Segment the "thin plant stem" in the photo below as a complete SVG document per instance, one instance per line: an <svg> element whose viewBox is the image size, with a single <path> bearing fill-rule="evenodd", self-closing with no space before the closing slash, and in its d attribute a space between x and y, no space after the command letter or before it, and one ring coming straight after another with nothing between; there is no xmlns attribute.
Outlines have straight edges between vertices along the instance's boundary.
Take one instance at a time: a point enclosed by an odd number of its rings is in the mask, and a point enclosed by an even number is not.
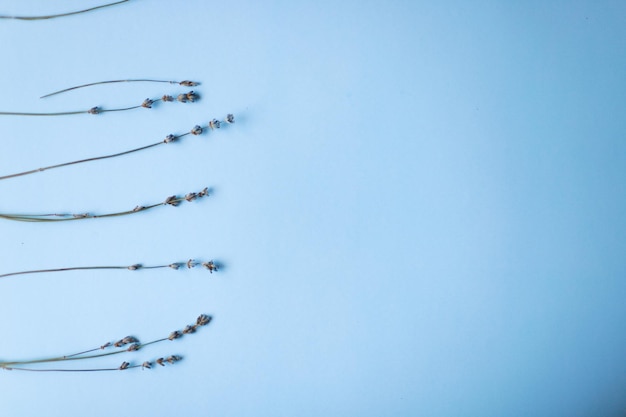
<svg viewBox="0 0 626 417"><path fill-rule="evenodd" d="M155 80L153 79L126 79L124 80L116 80L102 81L80 85L60 90L44 95L40 97L41 99L78 89L97 85L106 84L117 83L140 82L166 83L173 84L177 84L183 86L197 86L201 83L187 80L181 81Z"/></svg>
<svg viewBox="0 0 626 417"><path fill-rule="evenodd" d="M167 95L165 95L160 98L152 99L145 99L141 104L122 108L107 109L95 106L87 110L82 110L74 111L42 113L28 112L0 112L0 116L41 116L41 117L70 115L83 114L90 114L95 115L103 113L125 111L140 108L152 108L152 105L160 101L174 101L174 97ZM177 101L185 103L188 102L194 102L199 99L199 95L193 91L177 95Z"/></svg>
<svg viewBox="0 0 626 417"><path fill-rule="evenodd" d="M163 202L145 206L136 206L134 209L125 211L99 215L87 213L73 214L0 214L0 218L9 220L27 222L50 222L69 221L96 218L102 218L115 217L134 214L157 207L166 205L177 206L183 201L191 201L209 195L209 191L206 186L203 190L197 193L188 193L185 197L170 196Z"/></svg>
<svg viewBox="0 0 626 417"><path fill-rule="evenodd" d="M185 334L190 334L195 332L199 327L207 325L212 321L212 317L202 314L197 319L195 325L187 325L183 331L172 331L169 336L151 341L146 343L141 343L133 337L129 336L114 343L108 343L98 348L88 350L73 354L40 359L17 361L8 361L0 362L0 368L5 369L13 369L14 364L19 366L57 362L82 360L98 358L115 355L127 352L132 352L140 350L141 348L168 340L172 341L181 338ZM85 354L104 349L110 346L121 347L130 343L130 347L113 351L91 355ZM179 358L175 356L170 356L167 361L171 360L178 360ZM128 363L125 367L120 367L120 369L128 369Z"/></svg>
<svg viewBox="0 0 626 417"><path fill-rule="evenodd" d="M206 126L195 126L191 131L178 135L168 135L164 140L148 145L126 151L108 155L83 159L39 168L21 172L3 176L0 176L0 180L3 180L28 175L41 172L48 170L89 162L112 158L129 154L148 149L156 146L173 142L190 134L197 135L201 134L208 128L214 129L220 127L220 122L214 119ZM234 123L234 116L230 114L223 120L227 123Z"/></svg>
<svg viewBox="0 0 626 417"><path fill-rule="evenodd" d="M145 266L141 264L135 264L127 266L93 266L71 267L58 268L34 270L23 271L1 274L0 273L0 278L4 278L13 276L42 273L60 272L84 270L120 270L120 269L133 271L145 269L161 269L163 268L178 269L184 264L180 262L176 262L165 265L161 265ZM201 265L211 273L219 269L219 265L213 261L203 262L197 262L191 259L186 264L189 269Z"/></svg>
<svg viewBox="0 0 626 417"><path fill-rule="evenodd" d="M0 177L0 181L1 180L42 172L48 170L72 165L116 157L132 153L151 148L158 145L163 143L162 141L153 144L130 150L114 154L97 157L90 158L69 162L49 166L27 171Z"/></svg>
<svg viewBox="0 0 626 417"><path fill-rule="evenodd" d="M143 365L129 365L122 369L118 368L106 368L84 369L36 369L16 367L5 367L4 369L11 371L14 370L20 371L39 372L87 372L110 371L116 371L129 369L134 368L140 367Z"/></svg>
<svg viewBox="0 0 626 417"><path fill-rule="evenodd" d="M115 2L106 4L82 10L71 12L66 13L49 15L37 16L12 16L0 15L0 19L6 19L25 20L29 21L38 20L43 20L69 16L88 12L116 5L130 1L131 0L123 0Z"/></svg>

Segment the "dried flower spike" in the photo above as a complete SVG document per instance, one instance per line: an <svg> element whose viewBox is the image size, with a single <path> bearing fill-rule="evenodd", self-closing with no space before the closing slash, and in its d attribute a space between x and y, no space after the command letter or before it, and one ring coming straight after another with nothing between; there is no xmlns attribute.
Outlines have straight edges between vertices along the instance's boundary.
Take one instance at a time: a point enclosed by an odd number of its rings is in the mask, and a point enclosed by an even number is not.
<svg viewBox="0 0 626 417"><path fill-rule="evenodd" d="M170 102L174 101L174 98L170 95L163 95L161 99L164 102Z"/></svg>
<svg viewBox="0 0 626 417"><path fill-rule="evenodd" d="M179 85L183 86L192 87L200 85L200 84L201 83L192 81L186 80L179 82Z"/></svg>
<svg viewBox="0 0 626 417"><path fill-rule="evenodd" d="M148 149L156 146L169 143L174 141L189 134L198 135L203 133L204 129L200 126L195 126L191 131L176 136L172 134L168 135L165 139L155 143L137 148L113 154L89 158L68 162L48 166L8 175L0 176L0 180L12 178L41 172L52 169L88 162L112 158L129 154ZM208 124L212 129L216 128L215 118ZM139 211L145 207L141 206L137 206L134 211ZM94 115L99 113L98 107L93 109ZM164 98L163 101L167 101Z"/></svg>
<svg viewBox="0 0 626 417"><path fill-rule="evenodd" d="M176 330L176 331L171 332L169 336L168 337L169 340L174 340L182 337L183 335L180 331Z"/></svg>
<svg viewBox="0 0 626 417"><path fill-rule="evenodd" d="M131 265L126 269L131 270L137 270L141 268L143 266L140 264L133 264L135 265Z"/></svg>
<svg viewBox="0 0 626 417"><path fill-rule="evenodd" d="M173 196L169 196L165 201L164 204L168 204L173 206L177 206L180 204L180 200L174 195Z"/></svg>
<svg viewBox="0 0 626 417"><path fill-rule="evenodd" d="M199 99L199 95L193 91L191 91L186 94L186 97L189 102L194 102L198 100Z"/></svg>
<svg viewBox="0 0 626 417"><path fill-rule="evenodd" d="M123 370L128 369L128 368L130 365L130 363L125 361L120 365L119 370Z"/></svg>
<svg viewBox="0 0 626 417"><path fill-rule="evenodd" d="M140 82L164 83L175 84L191 87L196 86L200 84L199 82L187 81L188 80L182 81L156 80L154 79L124 79L122 80L115 80L101 81L75 86L68 88L56 91L42 96L39 98L46 98L55 95L78 89L97 85L117 83Z"/></svg>
<svg viewBox="0 0 626 417"><path fill-rule="evenodd" d="M146 361L141 365L142 369L146 368L147 369L151 369L152 364L150 363L152 362Z"/></svg>
<svg viewBox="0 0 626 417"><path fill-rule="evenodd" d="M177 355L172 355L168 357L167 356L166 361L171 364L172 364L181 360L183 358Z"/></svg>
<svg viewBox="0 0 626 417"><path fill-rule="evenodd" d="M225 121L230 124L234 123L234 115L232 114L228 114L226 117Z"/></svg>
<svg viewBox="0 0 626 417"><path fill-rule="evenodd" d="M145 108L152 108L154 101L148 98L147 98L142 102L141 106Z"/></svg>
<svg viewBox="0 0 626 417"><path fill-rule="evenodd" d="M196 328L195 326L187 325L183 330L183 334L190 334L195 332Z"/></svg>
<svg viewBox="0 0 626 417"><path fill-rule="evenodd" d="M218 270L218 266L212 261L208 261L210 262L206 262L202 263L202 266L207 269L211 273Z"/></svg>
<svg viewBox="0 0 626 417"><path fill-rule="evenodd" d="M212 129L218 129L221 127L221 123L219 120L215 119L214 119L209 122L209 127Z"/></svg>
<svg viewBox="0 0 626 417"><path fill-rule="evenodd" d="M122 339L114 343L115 348L116 347L120 347L130 343L137 343L139 342L135 337L131 336L127 336Z"/></svg>
<svg viewBox="0 0 626 417"><path fill-rule="evenodd" d="M199 326L203 326L209 324L213 317L203 314L197 318L196 324Z"/></svg>
<svg viewBox="0 0 626 417"><path fill-rule="evenodd" d="M141 348L141 344L137 343L132 343L127 350L128 351L130 352L139 350Z"/></svg>

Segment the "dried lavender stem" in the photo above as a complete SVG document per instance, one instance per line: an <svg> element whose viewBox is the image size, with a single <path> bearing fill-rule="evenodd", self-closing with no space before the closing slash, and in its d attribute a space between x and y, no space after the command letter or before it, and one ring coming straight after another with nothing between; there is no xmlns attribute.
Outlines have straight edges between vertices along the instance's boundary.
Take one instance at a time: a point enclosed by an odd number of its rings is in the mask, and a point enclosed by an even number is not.
<svg viewBox="0 0 626 417"><path fill-rule="evenodd" d="M14 272L12 273L0 274L0 278L4 278L12 276L41 273L60 272L82 270L98 270L121 269L133 271L144 269L159 269L163 268L178 269L181 263L172 263L165 265L159 265L145 266L141 264L135 264L127 266L96 266L74 267L55 268L49 269L33 270ZM217 270L219 266L212 261L208 262L202 263L195 263L194 265L203 265L212 272L213 270Z"/></svg>
<svg viewBox="0 0 626 417"><path fill-rule="evenodd" d="M118 350L111 352L102 353L94 355L82 356L86 353L94 352L102 348L95 348L86 351L73 354L56 357L23 361L18 361L0 362L0 368L6 368L15 365L24 365L53 362L72 361L97 358L129 352L128 348ZM138 350L146 346L172 339L166 337L145 343L137 343L138 346L136 350Z"/></svg>
<svg viewBox="0 0 626 417"><path fill-rule="evenodd" d="M0 214L0 217L8 220L28 222L54 222L79 220L91 218L103 218L120 216L138 213L144 211L160 206L167 205L175 206L184 200L191 201L188 196L182 197L170 196L163 202L154 204L147 206L138 206L131 210L120 212L98 215L86 213L78 214ZM194 194L194 199L203 197L209 194L208 188L204 188L200 193ZM49 218L51 217L61 217L59 218Z"/></svg>
<svg viewBox="0 0 626 417"><path fill-rule="evenodd" d="M129 154L154 147L163 144L170 143L190 134L197 135L210 128L213 129L211 123L215 126L215 121L204 126L198 126L193 128L192 131L177 135L170 135L164 140L152 144L126 151L108 155L90 158L74 161L48 166L8 175L0 176L0 180L3 180L32 174L52 169L83 163L112 158ZM224 120L225 122L230 124L234 122L234 116L229 113ZM199 131L195 130L199 127Z"/></svg>
<svg viewBox="0 0 626 417"><path fill-rule="evenodd" d="M168 340L172 341L181 338L185 334L194 333L198 327L207 325L212 321L212 317L202 313L196 320L196 324L186 326L182 332L178 330L171 332L168 337L157 339L147 343L140 343L137 339L132 336L128 336L114 343L109 342L99 348L92 349L69 355L40 359L21 361L10 361L0 362L0 369L10 370L15 365L28 365L44 363L81 360L97 358L114 355L127 352L132 352L137 351L146 346ZM94 355L84 355L110 346L121 347L130 343L130 347L113 351L114 352L101 353ZM173 363L182 359L176 355L171 355L166 359L160 358L155 362L163 366L163 362ZM138 366L132 366L127 362L123 362L118 369L122 370ZM150 368L150 362L144 362L141 366Z"/></svg>
<svg viewBox="0 0 626 417"><path fill-rule="evenodd" d="M67 361L71 361L96 358L114 355L127 352L127 349L122 349L116 351L86 356L78 356L78 354L68 355L57 357L33 360L22 361L0 362L0 368L3 368L7 366L18 365L22 365L43 363L56 362ZM94 349L87 352L95 351L97 349Z"/></svg>
<svg viewBox="0 0 626 417"><path fill-rule="evenodd" d="M88 12L107 7L127 2L130 0L122 0L115 2L106 4L82 10L78 11L71 12L59 14L39 16L12 16L0 15L0 19L5 19L26 20L30 21L35 20L42 20L55 18L69 16L78 14Z"/></svg>
<svg viewBox="0 0 626 417"><path fill-rule="evenodd" d="M103 266L81 267L74 267L51 269L35 270L10 273L0 275L0 278L19 275L39 273L56 272L70 271L79 270L92 270L115 269L122 269L133 270L133 267L137 267L134 269L147 269L168 268L170 265L148 266L144 266L133 265L129 266Z"/></svg>
<svg viewBox="0 0 626 417"><path fill-rule="evenodd" d="M117 83L130 82L144 82L165 83L182 85L187 86L196 86L201 84L199 82L183 81L170 81L164 80L142 79L128 79L124 80L115 80L95 82L72 87L57 91L44 95L40 97L41 99L66 92L82 88L103 84Z"/></svg>
<svg viewBox="0 0 626 417"><path fill-rule="evenodd" d="M13 370L35 372L87 372L108 371L119 371L121 368L107 368L85 369L35 369L16 367L4 367L4 369L9 370ZM124 368L124 370L134 368L140 367L143 365L131 365L133 366L128 366Z"/></svg>
<svg viewBox="0 0 626 417"><path fill-rule="evenodd" d="M17 112L0 112L0 115L15 116L51 116L72 115L86 113L88 113L88 111L71 111L67 112L47 113L39 113Z"/></svg>
<svg viewBox="0 0 626 417"><path fill-rule="evenodd" d="M65 115L88 114L94 115L109 112L125 111L140 108L151 108L151 105L160 101L165 101L162 96L161 98L151 99L146 99L142 104L123 108L109 109L104 109L97 106L91 108L87 110L62 112L42 113L20 112L0 112L0 116L60 116ZM192 97L192 99L185 99L181 102L194 102L198 99L198 95L192 91L188 93L178 95L182 97ZM166 100L170 102L175 100Z"/></svg>
<svg viewBox="0 0 626 417"><path fill-rule="evenodd" d="M27 171L0 177L0 181L1 180L27 175L61 167L94 161L116 157L136 152L150 148L165 143L162 141L156 143L131 150L109 155L97 157L90 158L49 166Z"/></svg>

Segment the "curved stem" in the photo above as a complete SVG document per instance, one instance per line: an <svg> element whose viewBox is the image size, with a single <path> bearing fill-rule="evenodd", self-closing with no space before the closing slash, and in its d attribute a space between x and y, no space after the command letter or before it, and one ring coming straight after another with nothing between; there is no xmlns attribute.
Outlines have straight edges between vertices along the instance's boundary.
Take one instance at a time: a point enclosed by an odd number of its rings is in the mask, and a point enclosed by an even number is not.
<svg viewBox="0 0 626 417"><path fill-rule="evenodd" d="M40 359L21 361L14 361L0 362L0 368L7 368L13 365L24 365L44 363L54 362L71 361L99 358L101 357L110 356L130 351L127 349L122 349L111 352L102 353L94 355L82 356L84 354L102 349L100 348L95 348L86 351L69 355ZM138 350L146 346L168 340L170 338L162 338L146 343L139 343L137 350Z"/></svg>
<svg viewBox="0 0 626 417"><path fill-rule="evenodd" d="M58 164L40 168L0 177L0 181L1 180L27 175L61 167L94 161L116 157L136 152L150 148L165 143L162 141L156 143L138 148L114 154L97 157L90 158L69 162Z"/></svg>
<svg viewBox="0 0 626 417"><path fill-rule="evenodd" d="M57 272L79 270L87 270L110 269L129 269L129 267L119 266L95 266L93 267L73 267L52 269L34 270L17 272L4 274L0 275L0 278L3 278L11 276L30 274L38 273Z"/></svg>
<svg viewBox="0 0 626 417"><path fill-rule="evenodd" d="M59 14L39 16L12 16L0 15L0 19L5 19L26 20L30 21L35 20L43 20L74 15L91 11L123 3L130 1L128 0L122 0L115 2L106 4L82 10L71 12Z"/></svg>
<svg viewBox="0 0 626 417"><path fill-rule="evenodd" d="M108 109L103 109L97 106L92 108L88 110L80 111L57 112L49 113L42 113L20 112L0 112L0 116L54 116L71 115L87 113L88 114L97 114L109 112L125 111L139 108L143 107L150 108L152 107L141 104L124 108ZM156 98L158 99L150 100L152 105L153 104L163 100L162 98Z"/></svg>
<svg viewBox="0 0 626 417"><path fill-rule="evenodd" d="M141 105L135 105L137 106L126 107L128 108L109 109L100 109L99 112L100 113L110 112L123 111L135 109L142 107Z"/></svg>
<svg viewBox="0 0 626 417"><path fill-rule="evenodd" d="M176 206L181 202L186 200L191 201L209 195L206 187L204 190L199 193L192 193L194 198L188 197L190 196L180 197L172 196L167 198L166 201L146 206L138 206L131 210L113 213L98 215L86 213L78 214L0 214L0 218L16 221L31 222L51 222L70 221L97 218L103 218L114 217L138 213L163 205L171 205ZM61 217L59 218L50 218L52 217Z"/></svg>
<svg viewBox="0 0 626 417"><path fill-rule="evenodd" d="M118 368L107 368L85 369L35 369L16 367L1 367L7 370L13 370L35 372L87 372L110 371L118 371L122 369ZM140 367L142 365L134 365L128 366L123 370Z"/></svg>
<svg viewBox="0 0 626 417"><path fill-rule="evenodd" d="M181 82L175 81L160 80L146 79L128 79L124 80L115 80L95 82L72 87L57 91L44 95L40 97L41 99L66 92L86 87L97 85L114 83L133 82L148 82L161 83L178 84Z"/></svg>
<svg viewBox="0 0 626 417"><path fill-rule="evenodd" d="M40 113L18 112L0 112L0 115L15 116L53 116L70 115L88 113L88 111L70 111L68 112L46 113Z"/></svg>
<svg viewBox="0 0 626 417"><path fill-rule="evenodd" d="M137 265L132 265L130 266L101 266L79 267L71 267L51 269L34 270L24 271L2 274L1 273L0 278L3 278L11 276L31 274L39 273L58 272L81 270L97 270L120 269L132 270L147 269L151 269L166 268L170 265L145 266Z"/></svg>

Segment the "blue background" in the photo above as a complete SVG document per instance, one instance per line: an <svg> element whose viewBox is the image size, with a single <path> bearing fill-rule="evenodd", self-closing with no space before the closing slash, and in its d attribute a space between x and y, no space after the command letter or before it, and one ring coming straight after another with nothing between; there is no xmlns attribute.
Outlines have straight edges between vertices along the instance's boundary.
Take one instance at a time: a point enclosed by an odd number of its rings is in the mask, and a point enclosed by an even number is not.
<svg viewBox="0 0 626 417"><path fill-rule="evenodd" d="M93 87L39 101L45 93L83 83L124 78L193 79L203 99L195 104L165 103L150 110L48 118L0 117L0 175L137 148L234 112L237 123L222 130L119 158L59 169L0 182L0 212L112 212L211 187L214 193L207 199L125 217L51 224L0 222L1 273L66 266L152 264L215 259L225 266L215 275L201 269L79 272L15 277L0 280L0 360L28 359L80 351L132 334L144 341L164 337L206 312L215 320L195 335L84 365L110 367L176 353L185 357L178 365L158 369L76 374L0 372L0 413L4 416L152 415L283 416L622 416L626 409L626 243L626 116L625 2L618 1L251 1L134 1L88 14L42 22L0 21L2 111L55 111L123 107L189 89L165 84L132 83ZM102 4L98 1L2 1L0 14L29 15L69 11Z"/></svg>

